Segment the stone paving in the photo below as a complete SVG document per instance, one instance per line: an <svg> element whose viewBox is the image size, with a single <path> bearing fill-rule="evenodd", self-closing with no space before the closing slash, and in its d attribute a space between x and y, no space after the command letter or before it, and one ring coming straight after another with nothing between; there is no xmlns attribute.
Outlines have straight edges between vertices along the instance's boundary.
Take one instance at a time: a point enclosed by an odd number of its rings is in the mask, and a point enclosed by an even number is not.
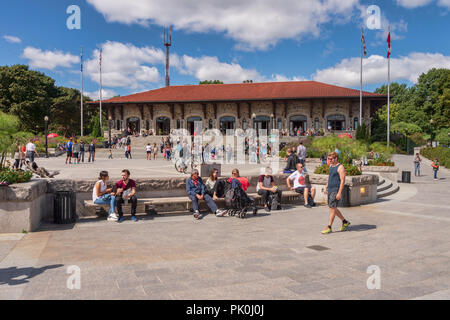
<svg viewBox="0 0 450 320"><path fill-rule="evenodd" d="M412 184L402 184L399 192L371 205L342 209L343 215L353 223L348 232L338 232L341 223L335 222L334 233L324 236L319 233L328 223L328 210L324 206L316 208L289 207L281 212L265 213L243 220L232 217L215 218L212 214L197 222L190 216L150 217L135 223L128 221L120 224L103 221L87 221L67 226L43 225L39 232L23 235L0 235L0 299L329 299L450 299L450 199L449 195L450 175L446 170L440 171L440 181L433 181L430 168L425 162L422 167L422 177L412 177ZM68 266L77 265L81 271L81 290L67 289ZM367 289L367 268L373 264L380 268L381 289ZM397 156L394 158L401 170L412 170L412 157ZM325 250L313 250L311 246L323 246Z"/></svg>

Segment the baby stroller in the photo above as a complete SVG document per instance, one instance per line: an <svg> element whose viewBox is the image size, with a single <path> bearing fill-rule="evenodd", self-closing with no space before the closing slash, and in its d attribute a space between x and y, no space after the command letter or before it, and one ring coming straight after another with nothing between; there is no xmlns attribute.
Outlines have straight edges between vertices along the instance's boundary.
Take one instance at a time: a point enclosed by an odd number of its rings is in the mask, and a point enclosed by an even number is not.
<svg viewBox="0 0 450 320"><path fill-rule="evenodd" d="M248 211L252 211L253 215L257 215L257 210L254 199L248 196L244 190L243 190L239 181L235 179L231 182L226 182L225 187L225 202L228 216L235 216L242 219L246 217Z"/></svg>

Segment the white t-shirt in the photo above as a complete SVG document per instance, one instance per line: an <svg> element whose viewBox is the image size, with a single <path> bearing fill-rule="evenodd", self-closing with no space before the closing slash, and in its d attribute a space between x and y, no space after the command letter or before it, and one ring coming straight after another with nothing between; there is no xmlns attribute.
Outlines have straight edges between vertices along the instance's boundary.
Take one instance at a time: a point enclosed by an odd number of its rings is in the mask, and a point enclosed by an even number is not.
<svg viewBox="0 0 450 320"><path fill-rule="evenodd" d="M146 149L146 151L149 152L153 151L152 150L152 146L148 146L147 144Z"/></svg>
<svg viewBox="0 0 450 320"><path fill-rule="evenodd" d="M301 173L297 170L289 176L289 179L294 181L294 189L295 189L299 187L306 187L305 177L306 173L302 172Z"/></svg>
<svg viewBox="0 0 450 320"><path fill-rule="evenodd" d="M103 180L99 180L94 186L92 197L94 202L98 199L101 198L97 196L96 186L100 181L100 192L102 193L107 189L107 185L106 184Z"/></svg>
<svg viewBox="0 0 450 320"><path fill-rule="evenodd" d="M306 147L302 145L299 145L297 151L297 155L299 159L305 159L306 157Z"/></svg>
<svg viewBox="0 0 450 320"><path fill-rule="evenodd" d="M34 152L36 148L36 145L35 144L30 142L30 144L29 142L26 146L26 151L29 152Z"/></svg>

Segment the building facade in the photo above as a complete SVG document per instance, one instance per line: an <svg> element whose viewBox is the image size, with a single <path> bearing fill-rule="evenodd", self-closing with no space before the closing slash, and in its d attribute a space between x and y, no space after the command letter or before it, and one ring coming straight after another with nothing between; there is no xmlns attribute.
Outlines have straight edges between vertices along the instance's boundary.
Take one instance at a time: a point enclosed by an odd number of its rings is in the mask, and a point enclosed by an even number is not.
<svg viewBox="0 0 450 320"><path fill-rule="evenodd" d="M220 85L177 86L153 90L133 95L106 100L101 103L114 130L124 131L129 127L134 131L150 130L156 135L168 135L172 129L184 128L193 134L195 122L202 121L203 128L230 129L275 129L292 131L296 129L304 132L310 129L318 130L347 131L355 130L360 122L360 91L339 87L317 82L298 82L255 83ZM377 109L386 103L387 96L364 92L363 97L362 119L368 126Z"/></svg>

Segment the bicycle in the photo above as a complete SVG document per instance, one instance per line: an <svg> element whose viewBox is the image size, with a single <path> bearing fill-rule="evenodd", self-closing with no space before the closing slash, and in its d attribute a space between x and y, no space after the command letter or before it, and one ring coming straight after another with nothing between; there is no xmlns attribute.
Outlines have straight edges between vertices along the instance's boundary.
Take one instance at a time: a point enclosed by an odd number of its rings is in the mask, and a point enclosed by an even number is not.
<svg viewBox="0 0 450 320"><path fill-rule="evenodd" d="M180 173L189 174L193 172L194 170L198 169L201 163L201 161L194 159L191 158L190 160L186 161L185 162L183 158L178 158L175 162L175 167L176 171Z"/></svg>

